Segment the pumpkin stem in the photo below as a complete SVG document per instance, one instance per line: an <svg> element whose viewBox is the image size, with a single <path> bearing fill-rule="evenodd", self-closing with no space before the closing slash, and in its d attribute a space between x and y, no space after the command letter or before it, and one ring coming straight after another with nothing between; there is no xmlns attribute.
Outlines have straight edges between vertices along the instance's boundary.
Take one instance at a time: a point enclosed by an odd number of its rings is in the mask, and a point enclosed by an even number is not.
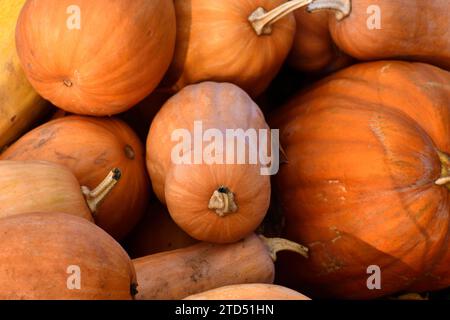
<svg viewBox="0 0 450 320"><path fill-rule="evenodd" d="M295 252L301 255L306 258L308 258L308 254L309 250L308 248L292 241L286 239L280 238L267 238L261 235L260 236L261 240L262 240L268 249L271 257L274 262L276 261L277 257L277 253L281 251L290 251Z"/></svg>
<svg viewBox="0 0 450 320"><path fill-rule="evenodd" d="M234 199L234 194L226 187L222 186L215 190L209 201L208 208L215 211L218 216L223 217L229 213L233 213L237 211L238 207Z"/></svg>
<svg viewBox="0 0 450 320"><path fill-rule="evenodd" d="M352 0L315 0L307 7L307 11L311 13L312 12L324 10L331 10L335 12L336 18L339 21L350 15L352 6Z"/></svg>
<svg viewBox="0 0 450 320"><path fill-rule="evenodd" d="M441 162L441 176L435 183L440 186L446 186L450 191L450 156L440 151L437 151L439 158Z"/></svg>
<svg viewBox="0 0 450 320"><path fill-rule="evenodd" d="M107 176L95 189L91 190L85 186L80 187L85 198L89 208L94 215L97 212L98 206L104 201L107 196L112 190L120 179L121 177L121 173L120 169L116 168L110 172Z"/></svg>
<svg viewBox="0 0 450 320"><path fill-rule="evenodd" d="M349 15L351 10L351 0L291 0L283 4L268 12L262 7L257 8L249 17L248 19L257 35L259 36L264 35L270 35L272 32L272 25L279 20L296 10L303 7L308 6L308 11L325 10L323 9L335 10L336 12L337 19L340 20Z"/></svg>

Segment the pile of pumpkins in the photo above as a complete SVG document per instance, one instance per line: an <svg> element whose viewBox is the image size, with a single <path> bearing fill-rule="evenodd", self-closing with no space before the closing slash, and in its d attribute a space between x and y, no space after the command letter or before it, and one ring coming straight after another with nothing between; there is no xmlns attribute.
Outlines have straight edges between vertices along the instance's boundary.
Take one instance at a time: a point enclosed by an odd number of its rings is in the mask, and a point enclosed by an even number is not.
<svg viewBox="0 0 450 320"><path fill-rule="evenodd" d="M432 292L450 287L450 6L447 0L191 0L1 0L0 5L0 299L8 299L371 299L413 292ZM279 130L279 172L273 176L261 174L262 163L173 163L174 133L181 128L192 135L199 120L205 130ZM379 288L368 287L368 267L377 266L382 275ZM183 157L196 158L193 142L180 152ZM271 139L260 139L269 146Z"/></svg>

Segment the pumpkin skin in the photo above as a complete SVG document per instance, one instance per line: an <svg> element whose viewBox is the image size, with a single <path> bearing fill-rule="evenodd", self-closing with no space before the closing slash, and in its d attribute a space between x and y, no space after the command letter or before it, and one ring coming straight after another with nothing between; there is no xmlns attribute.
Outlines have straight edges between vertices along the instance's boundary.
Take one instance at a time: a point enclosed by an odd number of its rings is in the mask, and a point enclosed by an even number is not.
<svg viewBox="0 0 450 320"><path fill-rule="evenodd" d="M27 130L39 119L49 111L49 105L37 94L29 83L20 65L19 59L16 52L15 41L15 28L18 16L25 0L4 0L0 2L0 111L0 150L8 144L12 142Z"/></svg>
<svg viewBox="0 0 450 320"><path fill-rule="evenodd" d="M372 298L398 292L419 292L448 287L450 283L448 242L450 203L449 189L435 184L443 169L436 150L450 154L450 87L450 73L426 64L400 62L376 62L354 66L325 79L306 92L296 97L273 117L273 126L281 128L280 137L287 159L276 178L276 189L286 220L286 238L302 242L311 249L311 258L306 262L287 255L280 257L280 283L293 288L308 288L311 296L342 298ZM368 277L367 268L373 264L381 268L381 290L369 290L366 284Z"/></svg>
<svg viewBox="0 0 450 320"><path fill-rule="evenodd" d="M0 281L3 287L0 293L0 299L41 300L129 300L133 298L132 293L136 286L135 272L132 264L124 249L101 229L81 218L61 213L30 213L1 219L0 224ZM81 285L80 289L68 289L68 284L73 284L70 280L70 276L75 274L69 266L79 266Z"/></svg>
<svg viewBox="0 0 450 320"><path fill-rule="evenodd" d="M98 186L112 168L120 168L122 175L121 179L98 209L94 216L97 224L117 239L122 239L134 226L142 216L146 209L149 196L149 183L145 166L145 152L142 144L134 132L122 121L117 119L95 118L79 116L67 116L49 122L31 131L18 140L0 156L1 160L38 160L47 161L63 165L70 169L77 178L81 185L86 186L92 189Z"/></svg>
<svg viewBox="0 0 450 320"><path fill-rule="evenodd" d="M399 0L351 0L352 11L349 16L338 22L334 16L330 14L330 31L333 39L339 48L348 54L360 60L376 60L392 58L399 58L430 63L450 70L450 37L448 33L450 26L450 12L447 0L421 1ZM370 29L366 26L372 15L367 13L369 6L378 6L381 11L381 29Z"/></svg>
<svg viewBox="0 0 450 320"><path fill-rule="evenodd" d="M289 65L300 71L311 73L322 73L320 74L330 73L343 68L351 63L351 58L339 50L334 43L331 37L329 29L329 12L325 11L321 11L313 13L309 13L305 8L294 11L297 28L292 48L288 59Z"/></svg>
<svg viewBox="0 0 450 320"><path fill-rule="evenodd" d="M161 252L185 248L198 242L192 238L176 225L176 223L171 219L170 215L165 207L157 201L153 201L149 206L148 212L144 216L139 222L134 230L130 234L126 241L126 246L127 251L132 258L137 258Z"/></svg>
<svg viewBox="0 0 450 320"><path fill-rule="evenodd" d="M238 242L230 244L212 244L203 242L186 248L151 255L133 260L139 285L139 291L136 297L137 300L170 300L182 299L191 295L227 285L253 283L272 283L275 275L274 261L278 252L284 250L293 250L300 253L297 244L286 243L284 239L267 239L253 234Z"/></svg>
<svg viewBox="0 0 450 320"><path fill-rule="evenodd" d="M172 0L156 0L116 1L62 0L57 2L50 0L28 0L22 11L17 24L16 39L18 53L26 75L37 92L55 105L71 113L100 116L117 114L127 110L150 94L157 86L170 64L175 44L175 14ZM69 29L70 22L77 17L76 12L68 13L74 6L78 6L81 20L80 29Z"/></svg>
<svg viewBox="0 0 450 320"><path fill-rule="evenodd" d="M33 161L0 161L0 218L37 211L46 212L61 212L78 216L93 222L91 212L80 189L80 185L75 176L66 168L60 165L47 162Z"/></svg>
<svg viewBox="0 0 450 320"><path fill-rule="evenodd" d="M277 285L267 284L239 284L237 285L231 285L211 290L187 297L183 300L310 300L309 298L298 292L288 288Z"/></svg>
<svg viewBox="0 0 450 320"><path fill-rule="evenodd" d="M281 0L175 0L177 27L176 47L173 61L164 83L178 91L187 85L206 81L227 82L234 83L249 93L252 97L256 97L266 89L281 67L291 48L295 31L295 19L291 13L274 24L272 34L259 36L255 32L248 20L249 16L260 6L269 11L285 2Z"/></svg>
<svg viewBox="0 0 450 320"><path fill-rule="evenodd" d="M147 141L147 166L155 193L162 203L166 203L172 218L184 231L197 240L219 243L226 243L238 241L253 232L262 221L267 211L270 200L270 177L261 175L259 164L250 164L248 160L243 164L208 164L204 161L199 164L173 164L172 159L172 152L179 142L171 140L174 130L186 129L194 138L194 121L202 121L203 130L217 129L224 134L226 129L269 129L261 111L245 92L231 84L206 82L196 85L188 86L168 101L162 108L153 121ZM238 208L236 212L221 216L208 207L212 194L223 185L234 193ZM191 139L191 147L184 155L192 155L195 139Z"/></svg>

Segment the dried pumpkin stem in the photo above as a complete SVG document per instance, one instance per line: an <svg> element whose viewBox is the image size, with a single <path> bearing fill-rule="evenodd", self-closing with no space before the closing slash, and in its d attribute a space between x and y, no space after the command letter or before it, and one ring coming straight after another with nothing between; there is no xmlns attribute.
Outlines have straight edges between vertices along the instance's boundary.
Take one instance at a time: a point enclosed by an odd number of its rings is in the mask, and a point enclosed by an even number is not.
<svg viewBox="0 0 450 320"><path fill-rule="evenodd" d="M252 26L258 36L265 35L270 35L272 32L272 28L273 24L294 11L301 8L308 6L308 11L327 10L332 10L336 11L337 20L340 20L349 15L351 10L351 0L292 0L283 4L268 12L262 7L257 8L249 17L248 19Z"/></svg>
<svg viewBox="0 0 450 320"><path fill-rule="evenodd" d="M352 6L352 0L316 0L307 6L307 12L313 12L325 10L330 10L335 12L336 18L339 21L350 15Z"/></svg>
<svg viewBox="0 0 450 320"><path fill-rule="evenodd" d="M107 176L95 189L91 190L85 186L80 187L85 198L89 208L93 214L95 214L100 204L104 201L107 196L112 190L120 179L122 175L120 169L116 168L110 172Z"/></svg>
<svg viewBox="0 0 450 320"><path fill-rule="evenodd" d="M308 248L292 241L286 239L280 238L267 238L261 235L260 236L261 240L262 240L268 249L271 257L274 262L276 261L277 257L277 253L281 251L290 251L295 252L301 255L306 258L308 258L308 254L309 250Z"/></svg>
<svg viewBox="0 0 450 320"><path fill-rule="evenodd" d="M223 217L230 213L234 213L239 209L235 201L233 192L231 192L226 186L222 186L215 190L209 201L208 208L215 211L218 216Z"/></svg>
<svg viewBox="0 0 450 320"><path fill-rule="evenodd" d="M437 180L436 180L435 184L441 186L446 186L450 191L450 156L440 151L437 151L439 158L441 162L441 177Z"/></svg>

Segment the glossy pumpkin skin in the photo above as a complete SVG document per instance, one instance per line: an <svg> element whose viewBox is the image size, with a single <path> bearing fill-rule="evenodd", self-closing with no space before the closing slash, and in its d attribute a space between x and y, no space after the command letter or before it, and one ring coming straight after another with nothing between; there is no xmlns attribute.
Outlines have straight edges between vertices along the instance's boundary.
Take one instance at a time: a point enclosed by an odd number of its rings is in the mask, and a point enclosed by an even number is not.
<svg viewBox="0 0 450 320"><path fill-rule="evenodd" d="M19 59L16 52L15 39L15 29L18 16L25 0L2 0L0 3L0 104L0 149L10 143L33 125L39 118L47 113L49 108L47 103L37 94L29 83L20 65Z"/></svg>
<svg viewBox="0 0 450 320"><path fill-rule="evenodd" d="M126 240L126 246L127 251L132 258L137 258L161 252L184 248L197 243L197 241L184 232L172 219L166 208L156 200L150 204L146 214L144 216L139 222Z"/></svg>
<svg viewBox="0 0 450 320"><path fill-rule="evenodd" d="M419 1L401 0L352 0L352 10L350 15L341 21L337 21L334 16L330 14L330 31L333 39L339 48L348 54L360 60L374 60L396 58L427 62L450 70L450 36L447 32L450 28L450 13L448 0ZM367 11L370 6L379 6L381 16L381 29L369 29L367 23L372 21L373 10L369 15Z"/></svg>
<svg viewBox="0 0 450 320"><path fill-rule="evenodd" d="M93 222L93 218L80 189L80 184L72 173L66 168L60 165L47 162L31 161L0 161L0 218L37 211L46 212L61 212L78 216Z"/></svg>
<svg viewBox="0 0 450 320"><path fill-rule="evenodd" d="M300 71L311 73L322 73L320 74L330 73L343 68L351 63L351 58L338 49L332 40L329 29L329 12L325 11L321 11L312 13L307 12L305 8L294 11L297 28L293 44L288 61L291 66Z"/></svg>
<svg viewBox="0 0 450 320"><path fill-rule="evenodd" d="M136 287L135 274L133 266L129 258L121 246L102 230L93 224L81 218L60 213L50 213L32 213L0 219L0 281L3 287L0 293L0 299L41 300L132 300L132 289ZM74 285L69 277L78 275L73 266L79 267L81 283L80 289L69 289L67 284Z"/></svg>
<svg viewBox="0 0 450 320"><path fill-rule="evenodd" d="M102 203L94 216L97 224L117 239L121 239L130 231L145 212L149 196L149 184L145 166L145 152L142 144L134 132L123 121L116 119L96 118L77 116L67 116L47 123L31 131L18 140L0 156L1 160L37 160L48 161L66 166L77 178L81 185L94 189L107 175L114 168L119 168L122 173L120 181Z"/></svg>
<svg viewBox="0 0 450 320"><path fill-rule="evenodd" d="M162 202L166 203L171 216L176 223L192 237L198 240L219 243L226 243L238 241L253 232L262 221L267 211L270 200L270 178L260 174L260 164L222 164L208 164L204 161L196 165L191 156L192 164L173 164L172 159L172 152L180 140L171 141L174 130L185 129L191 133L191 147L186 155L194 151L194 121L202 121L203 131L210 129L219 129L225 137L225 129L268 129L262 112L244 91L232 84L207 82L201 84L189 86L170 99L163 107L153 121L147 141L147 166L155 193ZM239 211L221 217L207 207L213 192L223 185L234 193Z"/></svg>
<svg viewBox="0 0 450 320"><path fill-rule="evenodd" d="M247 283L273 283L275 271L273 262L264 243L256 235L252 235L236 243L223 245L205 243L201 243L185 248L156 254L133 260L139 285L138 293L135 299L142 300L170 300L182 299L188 296L208 290L227 285Z"/></svg>
<svg viewBox="0 0 450 320"><path fill-rule="evenodd" d="M57 106L69 112L86 115L113 115L127 110L150 94L159 83L171 62L175 43L175 14L172 0L156 0L116 1L62 0L57 2L50 0L28 0L24 7L17 24L16 40L18 53L25 72L33 87L45 98ZM78 6L80 15L80 29L73 28L77 15L72 6Z"/></svg>
<svg viewBox="0 0 450 320"><path fill-rule="evenodd" d="M311 256L307 262L291 255L280 256L280 282L294 288L308 288L312 296L321 296L339 298L372 298L397 292L423 292L450 286L448 238L450 207L450 197L448 188L434 184L441 174L441 165L437 150L450 154L450 87L450 74L444 70L424 64L400 62L377 62L354 66L327 78L294 99L276 114L272 126L281 128L280 137L287 159L276 178L276 188L286 220L286 238L303 243L311 249ZM382 290L368 290L366 283L369 276L366 269L372 265L381 267Z"/></svg>
<svg viewBox="0 0 450 320"><path fill-rule="evenodd" d="M177 38L174 59L164 83L174 85L175 90L179 90L187 85L205 81L228 82L234 83L246 91L253 97L257 96L265 90L278 72L288 54L292 44L295 31L295 19L291 14L280 20L275 24L271 35L258 36L247 19L257 8L262 7L268 11L284 3L282 0L175 0L175 4L177 24Z"/></svg>
<svg viewBox="0 0 450 320"><path fill-rule="evenodd" d="M210 290L205 292L190 296L183 300L310 300L309 298L298 292L288 288L277 285L267 284L258 284L244 284L232 285Z"/></svg>

